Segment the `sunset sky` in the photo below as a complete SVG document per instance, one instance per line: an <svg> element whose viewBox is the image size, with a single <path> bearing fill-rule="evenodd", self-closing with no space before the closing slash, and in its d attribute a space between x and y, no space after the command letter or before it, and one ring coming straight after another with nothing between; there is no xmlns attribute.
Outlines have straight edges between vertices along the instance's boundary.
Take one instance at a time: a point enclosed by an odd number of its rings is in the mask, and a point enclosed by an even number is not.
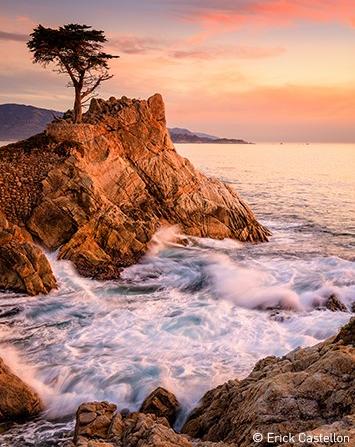
<svg viewBox="0 0 355 447"><path fill-rule="evenodd" d="M15 0L0 0L0 103L14 102L65 110L72 106L72 91L65 87L67 79L49 70L33 64L25 43L31 30L39 23L54 27L67 23L84 23L105 31L109 40L106 50L121 56L110 64L115 77L101 87L100 96L128 96L145 98L156 92L162 93L166 104L168 124L230 137L243 138L254 141L355 141L355 0L92 0Z"/></svg>

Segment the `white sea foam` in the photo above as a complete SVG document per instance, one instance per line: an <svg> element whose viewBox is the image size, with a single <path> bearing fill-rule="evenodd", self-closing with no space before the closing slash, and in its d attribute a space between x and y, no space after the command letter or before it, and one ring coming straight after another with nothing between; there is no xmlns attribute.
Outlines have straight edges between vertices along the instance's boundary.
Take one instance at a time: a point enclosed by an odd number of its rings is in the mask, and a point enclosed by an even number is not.
<svg viewBox="0 0 355 447"><path fill-rule="evenodd" d="M148 255L156 255L167 246L176 243L179 238L181 234L177 225L165 225L160 227L153 236L151 240L148 245Z"/></svg>

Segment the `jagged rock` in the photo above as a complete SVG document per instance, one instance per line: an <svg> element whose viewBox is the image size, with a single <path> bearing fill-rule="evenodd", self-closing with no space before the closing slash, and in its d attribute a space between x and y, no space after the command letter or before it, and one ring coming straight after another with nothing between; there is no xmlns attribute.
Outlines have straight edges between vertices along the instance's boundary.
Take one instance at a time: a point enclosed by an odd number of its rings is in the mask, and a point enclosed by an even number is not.
<svg viewBox="0 0 355 447"><path fill-rule="evenodd" d="M232 380L206 393L199 405L189 416L182 430L185 434L208 441L234 442L241 447L253 445L252 436L253 432L268 433L297 433L313 430L320 426L330 424L354 413L355 409L355 351L354 347L355 337L355 317L348 324L342 328L338 335L310 348L298 349L281 358L268 357L258 362L249 376L242 381ZM258 445L268 445L264 442Z"/></svg>
<svg viewBox="0 0 355 447"><path fill-rule="evenodd" d="M166 418L159 418L153 415L147 415L140 413L133 413L124 421L125 425L125 429L122 441L122 447L192 447L191 442L184 436L176 433L170 428Z"/></svg>
<svg viewBox="0 0 355 447"><path fill-rule="evenodd" d="M191 440L187 436L176 433L170 427L166 418L157 416L152 414L136 413L128 413L124 418L120 413L116 412L116 405L105 402L94 402L81 404L77 412L74 440L66 444L66 447L233 447L233 444L206 442Z"/></svg>
<svg viewBox="0 0 355 447"><path fill-rule="evenodd" d="M0 210L0 288L13 290L26 293L30 295L35 295L41 293L47 293L52 289L56 287L56 281L48 261L43 252L34 244L30 235L19 227L8 222Z"/></svg>
<svg viewBox="0 0 355 447"><path fill-rule="evenodd" d="M38 415L42 409L42 405L40 399L36 393L10 370L0 357L0 422L24 420Z"/></svg>
<svg viewBox="0 0 355 447"><path fill-rule="evenodd" d="M93 402L89 403L84 403L79 406L76 415L76 424L74 438L74 443L78 444L82 443L91 438L97 438L107 440L117 435L121 436L122 419L119 413L116 414L117 407L114 404L106 402Z"/></svg>
<svg viewBox="0 0 355 447"><path fill-rule="evenodd" d="M348 312L348 310L347 308L337 296L338 295L332 294L327 298L327 299L325 303L324 302L324 307L333 312L338 311L344 312Z"/></svg>
<svg viewBox="0 0 355 447"><path fill-rule="evenodd" d="M175 423L180 407L180 405L174 394L165 389L161 387L158 387L145 399L139 411L146 414L153 414L159 417L165 417L168 421L171 426Z"/></svg>
<svg viewBox="0 0 355 447"><path fill-rule="evenodd" d="M116 405L105 402L93 402L80 405L76 417L76 423L74 439L71 445L83 447L112 447L110 446L129 447L191 447L191 444L186 437L175 433L170 427L166 418L160 418L154 415L146 415L142 413L131 413L124 418L117 411Z"/></svg>
<svg viewBox="0 0 355 447"><path fill-rule="evenodd" d="M208 178L196 170L189 161L177 154L171 141L166 127L164 106L161 96L157 94L146 100L118 99L112 98L108 101L94 99L81 124L73 124L69 118L54 122L49 125L46 133L18 143L0 148L0 206L9 221L26 227L33 237L50 250L60 249L58 257L71 260L82 274L106 279L118 277L121 268L136 262L147 251L147 244L161 224L177 224L183 233L196 236L218 238L231 238L253 242L266 241L270 232L257 222L251 210L233 189L216 179Z"/></svg>

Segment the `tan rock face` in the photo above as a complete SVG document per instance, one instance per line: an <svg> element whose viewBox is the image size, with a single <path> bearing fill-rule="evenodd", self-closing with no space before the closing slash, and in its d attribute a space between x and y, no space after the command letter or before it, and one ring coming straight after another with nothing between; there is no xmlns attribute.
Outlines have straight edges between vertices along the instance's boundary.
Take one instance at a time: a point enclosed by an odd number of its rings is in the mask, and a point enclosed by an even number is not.
<svg viewBox="0 0 355 447"><path fill-rule="evenodd" d="M339 421L355 413L355 318L341 330L339 334L313 347L296 350L281 358L268 357L258 362L250 375L242 381L230 381L208 392L202 399L200 406L191 413L183 428L183 432L197 438L210 441L234 442L240 447L253 445L252 436L253 432L283 434L305 432ZM265 442L257 445L268 445Z"/></svg>
<svg viewBox="0 0 355 447"><path fill-rule="evenodd" d="M98 438L102 440L107 440L114 437L116 434L121 435L121 418L119 414L116 415L117 406L106 402L93 402L91 403L85 403L80 405L77 411L76 418L76 424L74 438L74 442L77 443L83 442L92 438Z"/></svg>
<svg viewBox="0 0 355 447"><path fill-rule="evenodd" d="M144 401L139 411L146 414L153 414L159 417L165 417L172 426L175 422L176 418L180 409L180 405L174 394L165 389L161 387L157 387Z"/></svg>
<svg viewBox="0 0 355 447"><path fill-rule="evenodd" d="M233 190L218 180L208 178L197 171L190 162L177 154L171 141L166 127L164 105L160 95L154 95L146 101L127 99L93 100L82 124L74 124L64 120L49 124L46 134L0 149L0 205L11 222L25 225L34 238L51 250L60 248L59 257L72 260L81 274L103 278L116 278L119 274L120 268L136 262L145 252L149 241L161 224L177 224L184 234L222 239L226 237L255 242L266 241L270 232L257 222L252 212ZM9 168L12 174L6 175Z"/></svg>
<svg viewBox="0 0 355 447"><path fill-rule="evenodd" d="M0 357L0 422L22 420L33 417L39 414L42 409L42 404L37 394L19 378L11 372L11 370L6 366Z"/></svg>
<svg viewBox="0 0 355 447"><path fill-rule="evenodd" d="M123 418L120 413L116 412L116 405L105 402L82 403L77 412L76 424L74 440L72 445L86 447L102 446L137 447L191 447L191 444L186 437L175 433L169 426L168 421L164 418L160 418L152 414L148 415L140 413L133 413Z"/></svg>
<svg viewBox="0 0 355 447"><path fill-rule="evenodd" d="M4 215L0 212L0 288L13 290L26 293L30 295L35 295L41 293L47 293L52 289L56 287L56 281L48 261L43 252L34 244L30 235L25 231L7 221Z"/></svg>

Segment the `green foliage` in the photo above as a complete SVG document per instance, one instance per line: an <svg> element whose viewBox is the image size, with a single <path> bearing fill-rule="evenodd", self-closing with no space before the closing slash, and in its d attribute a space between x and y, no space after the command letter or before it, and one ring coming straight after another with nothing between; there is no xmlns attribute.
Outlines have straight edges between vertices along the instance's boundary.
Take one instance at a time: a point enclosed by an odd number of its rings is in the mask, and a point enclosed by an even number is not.
<svg viewBox="0 0 355 447"><path fill-rule="evenodd" d="M80 114L81 112L81 101L86 98L104 81L110 79L108 62L112 59L118 57L102 51L103 45L107 40L103 31L91 29L91 26L76 24L68 24L55 29L47 28L39 24L30 36L30 40L27 43L28 48L33 54L33 59L34 63L39 63L45 66L51 63L55 63L57 72L68 74L70 78L69 85L75 88L76 96L76 101L80 101ZM74 111L77 115L78 111L74 108Z"/></svg>

